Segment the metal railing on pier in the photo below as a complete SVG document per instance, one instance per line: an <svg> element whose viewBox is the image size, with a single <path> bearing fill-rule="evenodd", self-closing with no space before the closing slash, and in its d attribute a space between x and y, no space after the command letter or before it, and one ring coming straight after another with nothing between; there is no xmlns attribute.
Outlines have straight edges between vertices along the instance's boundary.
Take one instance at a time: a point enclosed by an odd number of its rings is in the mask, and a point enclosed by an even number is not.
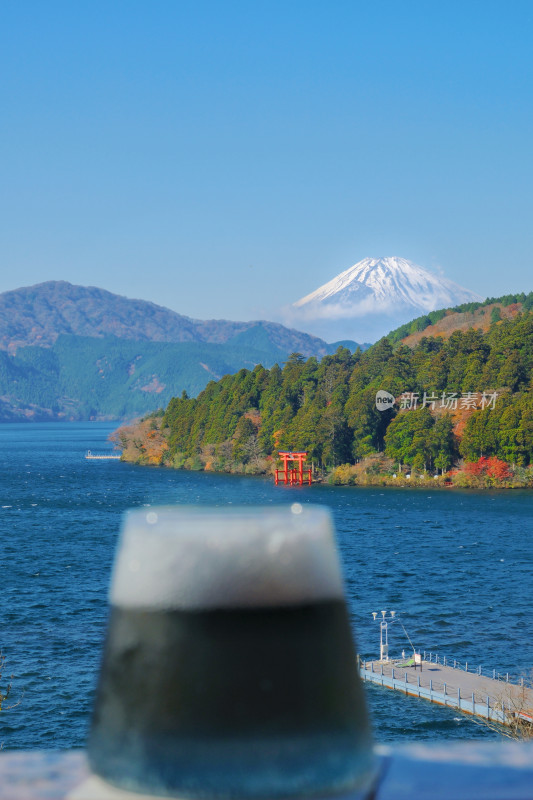
<svg viewBox="0 0 533 800"><path fill-rule="evenodd" d="M486 675L478 669L469 669L466 663L461 666L458 661L444 664L442 658L439 662L438 654L423 653L425 657L416 669L412 662L390 661L382 661L376 662L359 659L360 676L364 680L447 707L452 707L469 714L503 725L513 725L517 718L524 722L533 724L533 691L523 684L513 683L509 680L499 681L490 674Z"/></svg>
<svg viewBox="0 0 533 800"><path fill-rule="evenodd" d="M85 459L90 460L121 460L121 455L116 453L96 454L92 453L91 450L88 450L85 456Z"/></svg>
<svg viewBox="0 0 533 800"><path fill-rule="evenodd" d="M495 669L488 669L467 661L462 662L458 659L435 653L428 651L423 651L422 656L423 660L432 663L441 664L442 666L449 667L506 683L511 683L527 687L533 687L533 681L531 676L518 675L507 672L500 672Z"/></svg>

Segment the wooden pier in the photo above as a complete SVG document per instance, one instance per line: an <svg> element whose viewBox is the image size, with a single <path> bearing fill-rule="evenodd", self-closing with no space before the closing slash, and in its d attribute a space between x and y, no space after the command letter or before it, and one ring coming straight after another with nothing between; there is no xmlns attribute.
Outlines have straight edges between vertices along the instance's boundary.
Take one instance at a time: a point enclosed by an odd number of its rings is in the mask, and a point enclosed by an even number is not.
<svg viewBox="0 0 533 800"><path fill-rule="evenodd" d="M359 659L360 676L364 680L413 696L503 725L533 724L533 689L522 683L511 683L507 674L500 675L493 671L487 675L480 667L473 669L467 664L461 665L455 660L424 654L420 664L414 665L411 660L396 661L366 661Z"/></svg>
<svg viewBox="0 0 533 800"><path fill-rule="evenodd" d="M84 457L88 460L120 460L122 455L114 454L93 454L89 449Z"/></svg>

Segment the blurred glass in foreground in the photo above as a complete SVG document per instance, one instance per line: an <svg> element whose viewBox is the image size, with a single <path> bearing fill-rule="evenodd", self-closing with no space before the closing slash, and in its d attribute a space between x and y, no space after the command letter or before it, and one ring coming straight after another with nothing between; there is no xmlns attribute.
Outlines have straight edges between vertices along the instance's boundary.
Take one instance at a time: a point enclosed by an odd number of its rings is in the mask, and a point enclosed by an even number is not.
<svg viewBox="0 0 533 800"><path fill-rule="evenodd" d="M162 507L131 511L125 519L110 590L111 612L89 745L91 769L110 783L132 791L195 798L268 798L320 795L348 792L366 793L374 775L371 738L362 689L360 685L330 515L325 507L296 505L276 508L206 509Z"/></svg>

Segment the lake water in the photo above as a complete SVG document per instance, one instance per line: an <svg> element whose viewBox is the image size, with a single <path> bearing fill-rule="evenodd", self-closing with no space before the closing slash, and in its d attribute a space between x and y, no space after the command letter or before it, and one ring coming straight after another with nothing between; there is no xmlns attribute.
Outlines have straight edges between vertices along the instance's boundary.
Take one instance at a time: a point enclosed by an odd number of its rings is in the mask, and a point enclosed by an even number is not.
<svg viewBox="0 0 533 800"><path fill-rule="evenodd" d="M138 467L117 462L91 462L84 459L85 450L108 451L107 437L115 425L99 423L0 424L0 569L2 592L0 647L6 659L2 687L13 673L12 707L0 713L0 743L7 749L83 747L88 726L107 615L107 585L122 512L129 507L159 503L243 504L320 503L330 506L335 518L352 620L361 654L379 656L379 632L370 612L391 608L402 614L403 624L416 647L514 674L529 674L533 664L533 523L533 492L464 492L453 490L386 490L317 486L297 488L275 487L270 479L206 474ZM459 713L377 687L365 686L377 741L496 737L494 733ZM388 632L391 650L394 655L409 647L401 626L395 623Z"/></svg>

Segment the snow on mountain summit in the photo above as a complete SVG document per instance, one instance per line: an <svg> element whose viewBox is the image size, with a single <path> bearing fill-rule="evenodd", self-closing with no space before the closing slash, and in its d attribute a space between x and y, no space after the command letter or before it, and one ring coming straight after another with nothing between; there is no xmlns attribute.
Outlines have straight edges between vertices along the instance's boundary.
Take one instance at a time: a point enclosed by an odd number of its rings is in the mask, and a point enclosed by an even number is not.
<svg viewBox="0 0 533 800"><path fill-rule="evenodd" d="M365 258L314 291L293 304L292 308L308 318L338 319L380 313L397 313L409 310L413 312L413 316L440 308L444 308L483 299L476 294L403 258L388 257L384 258Z"/></svg>

